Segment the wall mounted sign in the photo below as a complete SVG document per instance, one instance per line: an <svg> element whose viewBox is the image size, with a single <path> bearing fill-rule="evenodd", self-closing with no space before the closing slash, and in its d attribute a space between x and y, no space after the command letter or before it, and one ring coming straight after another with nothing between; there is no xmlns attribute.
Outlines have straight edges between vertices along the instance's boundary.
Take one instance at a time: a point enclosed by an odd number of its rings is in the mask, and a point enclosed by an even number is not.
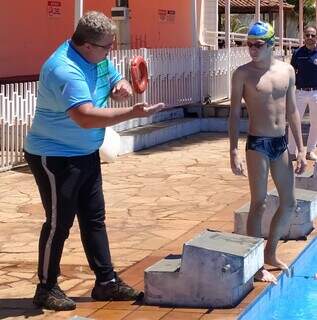
<svg viewBox="0 0 317 320"><path fill-rule="evenodd" d="M60 1L48 1L48 16L51 17L59 17L61 16L61 12L62 2Z"/></svg>
<svg viewBox="0 0 317 320"><path fill-rule="evenodd" d="M175 21L176 12L175 10L159 9L158 10L158 14L160 23L161 22L170 23L174 23Z"/></svg>

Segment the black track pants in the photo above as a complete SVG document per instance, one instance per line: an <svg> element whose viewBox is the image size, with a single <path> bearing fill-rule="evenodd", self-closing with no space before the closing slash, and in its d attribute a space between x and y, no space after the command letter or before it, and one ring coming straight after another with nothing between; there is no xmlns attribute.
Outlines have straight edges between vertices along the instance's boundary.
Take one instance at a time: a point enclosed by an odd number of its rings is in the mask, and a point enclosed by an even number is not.
<svg viewBox="0 0 317 320"><path fill-rule="evenodd" d="M39 243L39 255L38 274L40 281L43 285L51 286L55 284L60 273L60 261L64 244L69 235L69 231L77 214L81 234L81 238L90 267L95 273L97 282L111 280L114 276L105 224L105 206L102 188L102 180L99 155L98 151L90 155L71 157L49 157L33 155L25 152L25 157L36 180L46 215L46 220L42 227Z"/></svg>

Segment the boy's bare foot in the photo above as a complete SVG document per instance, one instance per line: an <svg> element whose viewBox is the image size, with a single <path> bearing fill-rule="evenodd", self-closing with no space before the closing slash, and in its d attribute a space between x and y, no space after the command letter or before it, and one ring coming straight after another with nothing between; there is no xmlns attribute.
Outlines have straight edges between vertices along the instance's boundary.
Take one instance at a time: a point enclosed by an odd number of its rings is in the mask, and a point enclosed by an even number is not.
<svg viewBox="0 0 317 320"><path fill-rule="evenodd" d="M277 258L275 257L265 257L265 263L273 266L281 270L289 277L291 276L291 273L287 265Z"/></svg>
<svg viewBox="0 0 317 320"><path fill-rule="evenodd" d="M257 281L265 282L269 282L275 284L275 285L277 284L277 280L275 276L267 270L263 268L262 268L254 275L254 279Z"/></svg>

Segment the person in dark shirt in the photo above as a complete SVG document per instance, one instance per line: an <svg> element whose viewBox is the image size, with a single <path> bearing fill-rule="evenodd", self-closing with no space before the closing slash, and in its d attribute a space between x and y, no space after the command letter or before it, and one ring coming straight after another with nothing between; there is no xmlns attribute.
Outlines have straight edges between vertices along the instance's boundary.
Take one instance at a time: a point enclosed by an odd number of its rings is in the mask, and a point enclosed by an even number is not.
<svg viewBox="0 0 317 320"><path fill-rule="evenodd" d="M304 33L304 37L305 45L296 50L293 55L291 60L291 64L294 68L296 73L296 103L302 120L307 105L309 106L310 122L310 128L307 143L307 152L306 157L307 159L317 161L317 156L314 152L317 141L317 59L316 36L316 28L311 26L305 28ZM296 154L297 150L293 135L289 129L288 140L288 146L291 157L294 161L296 158Z"/></svg>

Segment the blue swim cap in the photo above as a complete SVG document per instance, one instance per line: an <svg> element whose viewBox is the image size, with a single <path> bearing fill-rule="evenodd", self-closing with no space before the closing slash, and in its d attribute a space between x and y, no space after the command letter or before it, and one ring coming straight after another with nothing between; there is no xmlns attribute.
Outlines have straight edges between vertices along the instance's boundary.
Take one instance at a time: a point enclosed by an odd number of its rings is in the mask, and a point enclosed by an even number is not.
<svg viewBox="0 0 317 320"><path fill-rule="evenodd" d="M275 39L275 35L273 27L270 24L266 22L259 21L255 23L249 28L248 35L248 39L253 40L262 40L266 42L270 45L274 45Z"/></svg>

